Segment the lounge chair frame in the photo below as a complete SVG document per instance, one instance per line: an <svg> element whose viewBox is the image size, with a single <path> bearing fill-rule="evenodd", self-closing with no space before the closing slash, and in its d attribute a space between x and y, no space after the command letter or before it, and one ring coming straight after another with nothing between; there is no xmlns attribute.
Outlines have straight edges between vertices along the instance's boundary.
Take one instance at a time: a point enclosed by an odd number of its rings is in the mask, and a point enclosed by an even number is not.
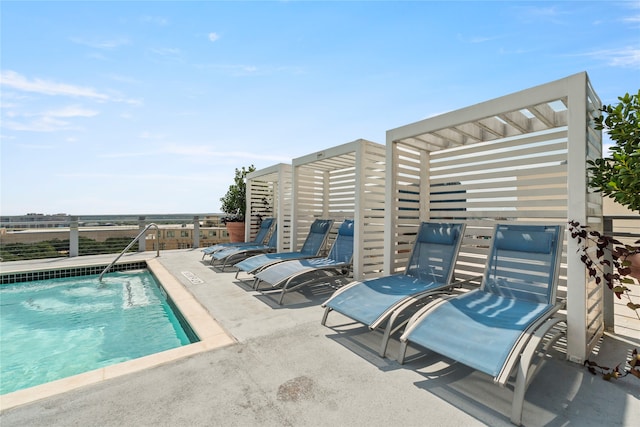
<svg viewBox="0 0 640 427"><path fill-rule="evenodd" d="M386 309L372 322L366 325L373 331L385 325L381 346L378 353L381 357L385 357L388 344L391 335L401 329L409 321L408 317L398 324L396 323L399 317L409 309L438 294L449 292L454 286L459 286L466 281L452 283L457 256L464 237L465 223L422 222L417 232L416 237L409 260L404 272L384 277L389 282L389 286L393 286L393 280L400 280L410 277L424 285L424 290L413 293L408 293L396 301L391 300ZM432 247L438 247L446 242L438 241L438 235L434 238L429 234L432 230L442 233L454 233L454 237L446 247L453 255L448 264L448 270L440 282L421 280L411 267L424 271L433 268L433 264L429 262L429 257L433 256L433 252L425 252L427 260L420 256L419 245L428 245ZM331 306L332 302L339 298L352 289L361 286L366 286L366 282L356 281L341 287L322 305L325 309L321 324L325 325L330 312L334 310ZM338 310L341 314L352 318L346 310ZM372 280L379 281L380 277Z"/></svg>
<svg viewBox="0 0 640 427"><path fill-rule="evenodd" d="M351 273L353 256L354 220L345 220L340 226L337 236L327 257L319 257L285 261L271 266L256 274L255 290L259 290L260 283L269 283L272 289L281 289L278 305L282 305L285 294L317 282L328 277L346 276ZM300 282L296 280L305 278L307 279ZM274 282L265 282L274 278Z"/></svg>
<svg viewBox="0 0 640 427"><path fill-rule="evenodd" d="M247 242L231 242L219 243L202 249L203 254L202 259L204 260L205 256L209 255L210 256L214 253L224 249L233 248L250 247L248 246L264 245L267 240L273 232L272 230L275 223L275 218L270 217L263 219L253 241Z"/></svg>
<svg viewBox="0 0 640 427"><path fill-rule="evenodd" d="M235 248L229 248L218 251L212 254L210 264L214 267L224 271L229 266L255 255L275 252L277 245L277 240L278 236L276 227L271 234L268 242L264 245L257 245L243 246Z"/></svg>
<svg viewBox="0 0 640 427"><path fill-rule="evenodd" d="M251 280L253 283L252 288L255 289L256 285L255 274L264 269L272 265L289 260L298 259L311 258L319 256L326 244L331 229L333 225L334 221L330 219L316 219L311 225L309 231L300 251L288 252L279 252L267 254L259 259L247 258L247 261L250 265L250 269L245 271L244 266L236 264L237 269L235 278L239 280L239 273L243 271L252 276ZM317 225L321 224L322 222L326 227L321 239L317 241L312 234ZM260 262L251 262L253 260Z"/></svg>
<svg viewBox="0 0 640 427"><path fill-rule="evenodd" d="M504 387L508 384L514 384L514 392L511 413L511 422L517 425L521 425L524 397L527 389L535 375L544 364L548 357L548 353L552 347L561 337L566 336L566 319L558 315L558 311L565 307L565 301L556 301L556 294L563 239L564 226L538 226L542 229L554 229L553 254L553 259L549 267L549 287L546 304L546 311L536 314L537 318L520 333L511 348L498 373L493 376L493 381L497 384ZM428 304L413 315L400 339L401 343L398 362L403 364L412 332L426 319L436 315L438 308L442 307L455 299L468 298L474 293L483 293L488 294L492 292L490 288L495 284L499 288L503 284L491 283L493 263L491 257L495 256L496 240L494 236L492 248L481 287L462 295L450 296L438 299ZM506 225L496 225L494 235L500 230ZM560 323L564 323L565 327L558 327ZM518 296L510 299L518 301ZM512 227L523 227L519 224ZM448 353L446 356L455 359ZM473 349L479 351L483 349Z"/></svg>

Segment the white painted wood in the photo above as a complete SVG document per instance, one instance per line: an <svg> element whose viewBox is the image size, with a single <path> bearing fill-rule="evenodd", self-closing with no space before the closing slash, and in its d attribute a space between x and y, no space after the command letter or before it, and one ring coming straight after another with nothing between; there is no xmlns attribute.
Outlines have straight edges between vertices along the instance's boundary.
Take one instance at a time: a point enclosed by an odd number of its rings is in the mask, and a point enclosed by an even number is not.
<svg viewBox="0 0 640 427"><path fill-rule="evenodd" d="M292 161L294 189L293 217L294 235L298 243L305 235L311 222L317 218L325 218L334 219L336 229L344 219L355 219L353 277L359 280L380 275L383 256L384 239L381 231L384 227L386 163L386 154L384 145L362 139L351 142L297 158Z"/></svg>
<svg viewBox="0 0 640 427"><path fill-rule="evenodd" d="M586 73L579 73L565 78L387 131L387 156L385 237L383 271L387 274L401 270L406 262L406 253L419 222L426 219L466 221L468 225L456 272L456 279L468 278L482 271L492 224L499 221L521 221L565 224L571 218L586 224L602 224L602 198L588 193L586 181L586 160L600 157L602 152L602 134L593 127L593 118L601 104L590 84ZM602 291L587 280L584 266L575 254L577 246L571 238L565 244L559 295L567 298L567 316L569 321L568 358L578 362L583 361L602 332Z"/></svg>
<svg viewBox="0 0 640 427"><path fill-rule="evenodd" d="M266 216L274 216L276 220L276 231L278 235L277 252L289 251L291 247L291 234L292 196L292 187L291 164L279 163L247 174L247 215L250 219L246 232L257 229L257 213ZM265 197L270 204L267 210L262 201ZM250 240L254 234L245 238Z"/></svg>

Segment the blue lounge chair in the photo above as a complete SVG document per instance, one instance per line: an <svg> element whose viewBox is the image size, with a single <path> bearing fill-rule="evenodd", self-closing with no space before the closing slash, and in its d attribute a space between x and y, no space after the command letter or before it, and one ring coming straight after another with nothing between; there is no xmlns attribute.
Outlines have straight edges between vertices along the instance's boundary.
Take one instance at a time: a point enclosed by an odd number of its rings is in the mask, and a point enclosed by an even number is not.
<svg viewBox="0 0 640 427"><path fill-rule="evenodd" d="M275 220L274 218L264 218L261 223L258 231L253 241L249 242L229 242L221 243L202 249L203 255L202 260L206 256L221 250L229 248L265 244Z"/></svg>
<svg viewBox="0 0 640 427"><path fill-rule="evenodd" d="M384 358L390 335L404 325L406 321L394 328L395 321L404 311L436 293L445 291L452 287L451 281L458 253L464 234L465 225L458 223L446 223L422 222L418 230L412 252L404 273L395 274L367 280L353 282L339 289L322 305L325 309L321 324L325 325L329 313L334 310L375 330L387 322L379 354Z"/></svg>
<svg viewBox="0 0 640 427"><path fill-rule="evenodd" d="M277 226L272 233L266 245L249 245L237 247L231 247L217 251L211 254L211 265L218 268L223 272L227 266L232 265L244 259L260 254L276 252L277 248Z"/></svg>
<svg viewBox="0 0 640 427"><path fill-rule="evenodd" d="M323 219L316 219L311 225L309 232L300 251L271 253L252 256L234 265L238 269L235 277L238 278L238 274L242 271L253 275L262 269L277 263L289 260L317 257L324 246L333 224L333 220Z"/></svg>
<svg viewBox="0 0 640 427"><path fill-rule="evenodd" d="M438 300L426 306L411 318L402 336L399 362L403 363L408 343L414 343L492 376L495 383L504 386L516 375L511 415L511 422L520 425L525 392L533 376L546 359L544 354L564 333L561 328L552 328L565 320L555 316L564 303L555 301L563 239L563 226L533 226L504 224L496 226L481 288L457 296Z"/></svg>
<svg viewBox="0 0 640 427"><path fill-rule="evenodd" d="M284 294L314 282L319 278L324 278L331 275L345 275L350 271L353 256L354 224L353 220L345 220L340 227L336 238L327 257L320 257L286 261L271 266L262 270L256 274L256 289L263 283L269 284L273 288L281 288L281 295L278 304L282 304Z"/></svg>

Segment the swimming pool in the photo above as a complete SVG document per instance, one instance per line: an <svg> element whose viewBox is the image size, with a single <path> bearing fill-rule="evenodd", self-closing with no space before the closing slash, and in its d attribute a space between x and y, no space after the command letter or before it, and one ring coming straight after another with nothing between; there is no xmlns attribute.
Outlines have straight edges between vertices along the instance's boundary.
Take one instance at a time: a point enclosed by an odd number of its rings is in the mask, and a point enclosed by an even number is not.
<svg viewBox="0 0 640 427"><path fill-rule="evenodd" d="M199 340L181 316L148 270L109 273L99 283L96 275L90 276L68 277L72 273L63 273L58 277L4 285L0 289L0 349L0 394L8 393L129 360L190 344ZM39 279L44 276L37 275L30 278Z"/></svg>

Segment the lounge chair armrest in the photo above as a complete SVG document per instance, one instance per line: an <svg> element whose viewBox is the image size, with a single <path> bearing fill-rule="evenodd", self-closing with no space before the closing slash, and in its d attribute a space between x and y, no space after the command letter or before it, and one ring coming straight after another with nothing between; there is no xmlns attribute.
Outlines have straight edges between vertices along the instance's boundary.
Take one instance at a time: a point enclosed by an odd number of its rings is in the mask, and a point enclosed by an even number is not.
<svg viewBox="0 0 640 427"><path fill-rule="evenodd" d="M436 306L440 304L444 301L455 296L451 295L443 295L427 304L415 312L407 322L405 329L400 339L402 341L405 336L410 331L411 327L421 319L426 313L430 311Z"/></svg>

